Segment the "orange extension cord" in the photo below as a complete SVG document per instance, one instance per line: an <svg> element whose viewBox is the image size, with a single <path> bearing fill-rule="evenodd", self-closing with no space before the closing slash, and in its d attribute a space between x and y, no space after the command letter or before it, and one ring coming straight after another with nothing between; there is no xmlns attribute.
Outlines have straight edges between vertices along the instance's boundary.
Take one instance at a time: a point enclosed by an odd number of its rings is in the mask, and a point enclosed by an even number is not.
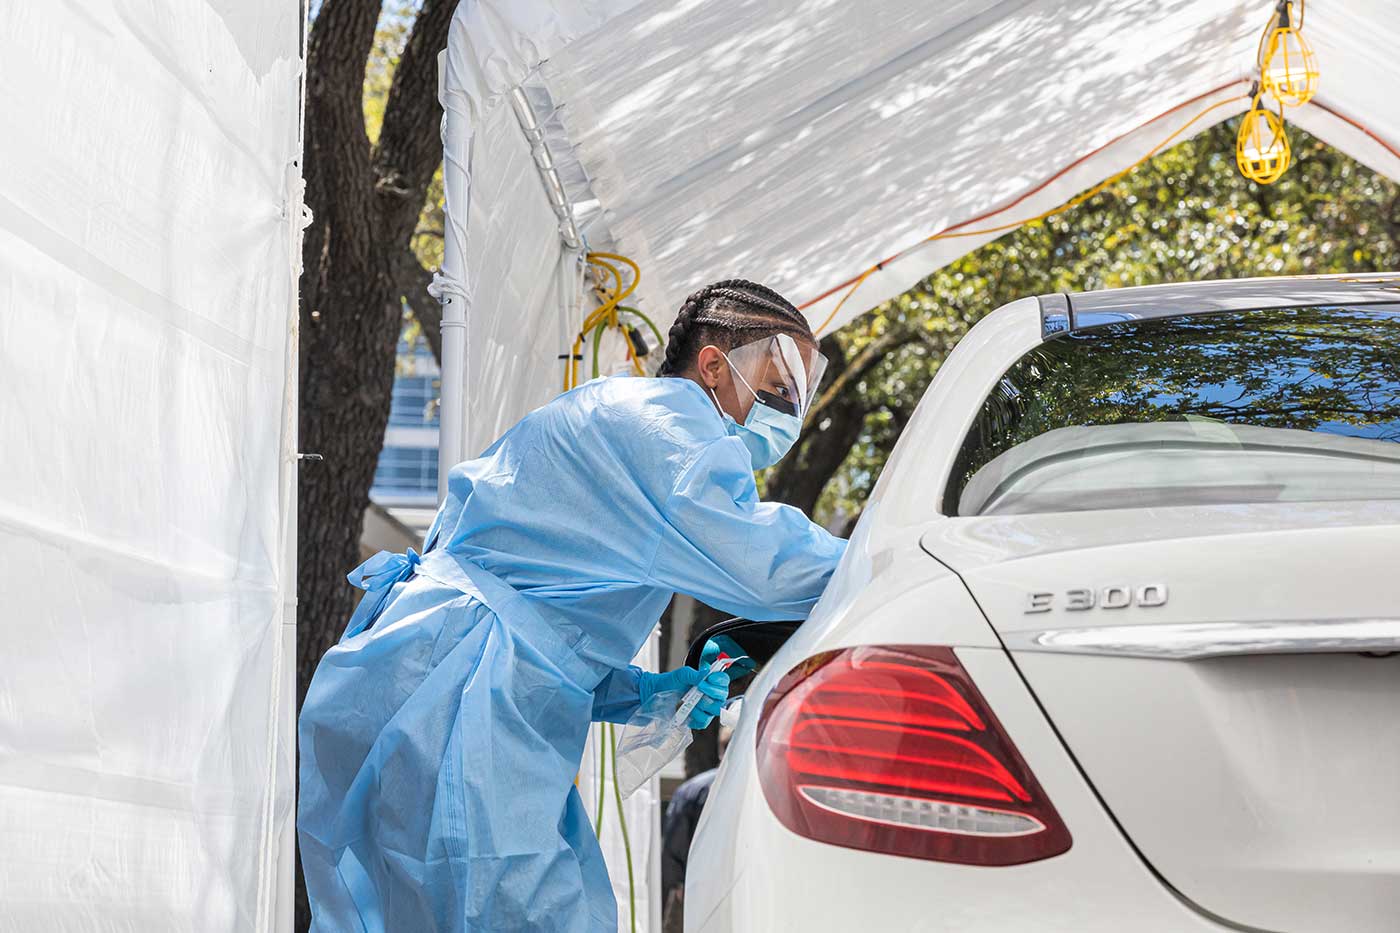
<svg viewBox="0 0 1400 933"><path fill-rule="evenodd" d="M1153 117L1133 129L1123 133L1070 163L1005 206L988 211L929 236L918 243L875 263L858 275L832 287L799 306L799 310L805 310L842 289L847 292L814 331L819 336L837 316L844 305L867 279L886 265L935 240L979 236L1008 231L1075 207L1104 190L1158 154L1209 113L1248 97L1247 93L1225 99L1202 109L1130 166L1053 208L1023 219L974 230L964 230L967 226L1009 210L1042 190L1077 167L1131 134L1192 104L1221 92L1236 84L1247 84L1252 79L1244 78L1218 87L1190 99ZM1350 125L1376 142L1400 160L1400 150L1358 121L1314 99L1310 104Z"/></svg>

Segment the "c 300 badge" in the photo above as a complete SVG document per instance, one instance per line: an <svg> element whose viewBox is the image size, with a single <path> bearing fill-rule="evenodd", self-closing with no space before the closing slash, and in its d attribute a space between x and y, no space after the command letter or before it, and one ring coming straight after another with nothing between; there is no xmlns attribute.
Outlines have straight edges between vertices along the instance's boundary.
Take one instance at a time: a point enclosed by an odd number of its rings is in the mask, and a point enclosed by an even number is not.
<svg viewBox="0 0 1400 933"><path fill-rule="evenodd" d="M1135 588L1125 585L1110 585L1099 590L1089 587L1077 587L1068 589L1061 593L1042 591L1028 593L1024 612L1028 614L1048 612L1056 608L1063 608L1067 611L1085 611L1097 608L1106 610L1123 609L1136 605L1141 608L1150 608L1164 606L1169 598L1167 585L1158 583L1139 586Z"/></svg>

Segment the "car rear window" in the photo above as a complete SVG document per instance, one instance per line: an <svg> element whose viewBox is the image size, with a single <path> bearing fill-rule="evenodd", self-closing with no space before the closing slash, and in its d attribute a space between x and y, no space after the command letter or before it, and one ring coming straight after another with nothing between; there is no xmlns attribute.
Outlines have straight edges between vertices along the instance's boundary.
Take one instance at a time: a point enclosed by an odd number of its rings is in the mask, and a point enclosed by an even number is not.
<svg viewBox="0 0 1400 933"><path fill-rule="evenodd" d="M987 398L959 451L943 507L946 514L1007 514L1220 503L1400 499L1400 304L1275 309L1208 314L1114 324L1055 338L1033 349L1008 369Z"/></svg>

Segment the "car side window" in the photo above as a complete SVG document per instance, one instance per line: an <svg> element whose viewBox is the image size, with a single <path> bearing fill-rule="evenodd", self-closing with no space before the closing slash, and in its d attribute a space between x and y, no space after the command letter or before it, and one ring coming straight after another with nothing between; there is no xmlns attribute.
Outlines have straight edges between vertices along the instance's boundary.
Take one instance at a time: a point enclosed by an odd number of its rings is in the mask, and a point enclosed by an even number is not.
<svg viewBox="0 0 1400 933"><path fill-rule="evenodd" d="M1119 323L1053 338L1034 348L1009 368L989 394L961 446L944 499L944 512L953 515L1006 514L1194 504L1386 498L1400 498L1400 304L1226 312Z"/></svg>

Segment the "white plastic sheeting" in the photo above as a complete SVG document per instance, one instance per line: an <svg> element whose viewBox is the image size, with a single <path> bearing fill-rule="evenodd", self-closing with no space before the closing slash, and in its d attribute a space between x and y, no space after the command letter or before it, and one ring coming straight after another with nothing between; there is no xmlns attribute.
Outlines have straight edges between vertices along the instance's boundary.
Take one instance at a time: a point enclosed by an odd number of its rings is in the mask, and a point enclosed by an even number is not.
<svg viewBox="0 0 1400 933"><path fill-rule="evenodd" d="M463 0L457 9L441 71L440 95L444 108L444 179L447 225L444 263L438 282L442 297L457 301L444 307L444 370L451 369L458 350L452 343L454 313L464 310L468 332L460 371L473 374L443 387L441 483L454 463L480 452L524 413L551 399L562 385L562 359L582 317L580 234L589 234L594 249L607 246L606 231L587 224L587 178L570 151L557 113L535 73L541 59L630 6L635 0L558 3L548 0ZM561 214L577 207L580 221L570 236L561 236ZM560 163L553 175L569 188L550 192L540 166L553 166ZM455 393L463 387L469 404L464 407Z"/></svg>
<svg viewBox="0 0 1400 933"><path fill-rule="evenodd" d="M801 305L815 324L826 320L855 277L881 259L899 255L867 280L827 328L839 325L998 234L990 233L918 244L935 231L981 231L1034 216L1134 162L1218 101L1177 138L1182 140L1245 109L1258 37L1272 10L1272 0L999 0L879 0L858 4L813 0L598 0L583 2L476 0L463 4L453 31L444 100L477 122L528 76L561 130L546 135L556 159L568 155L584 172L573 207L587 216L590 245L606 244L642 263L639 302L662 326L690 290L716 278L740 274L772 285ZM1400 64L1390 53L1400 34L1389 0L1330 0L1309 5L1305 26L1323 71L1315 103L1288 113L1288 119L1391 177L1400 177L1400 97L1388 91L1400 80ZM540 377L565 349L552 327L531 327L526 307L479 303L468 316L468 343L485 355L467 376L469 450L473 452L519 415L548 398L558 379ZM448 249L447 263L479 286L488 279L535 280L509 257L551 249L555 232L543 223L532 232L515 225L506 244ZM542 186L521 163L511 196L539 196ZM477 151L472 166L479 175L496 172L486 152Z"/></svg>
<svg viewBox="0 0 1400 933"><path fill-rule="evenodd" d="M543 70L620 248L638 257L648 278L641 291L653 310L671 309L692 288L730 272L761 279L803 304L933 233L982 217L971 230L1012 222L1050 208L1134 161L1217 98L1248 92L1258 38L1272 10L1272 0L1017 0L929 3L911 0L842 4L816 0L720 0L707 3L646 3L553 55ZM1364 121L1385 140L1400 141L1400 102L1385 90L1400 78L1400 65L1388 54L1400 32L1388 0L1331 0L1309 5L1304 29L1316 47L1323 74L1318 103ZM884 268L842 310L841 323L989 239L989 235L935 242ZM1359 130L1312 117L1322 108L1309 106L1296 119L1359 158L1373 154ZM1196 124L1187 136L1248 107L1242 97ZM844 289L807 309L814 323L825 319ZM1394 176L1400 161L1390 154L1371 164Z"/></svg>
<svg viewBox="0 0 1400 933"><path fill-rule="evenodd" d="M562 364L557 358L572 338L567 324L579 294L578 254L566 248L558 233L558 220L547 199L513 107L504 102L487 113L474 143L473 162L477 166L466 211L452 215L458 242L466 242L468 269L510 268L512 275L473 275L470 292L458 291L465 301L470 332L465 343L467 372L490 374L488 382L472 384L464 455L475 456L525 412L552 398L561 388ZM441 463L440 482L445 482L449 468L460 456ZM527 342L536 352L518 353L520 342ZM453 449L446 441L441 449Z"/></svg>
<svg viewBox="0 0 1400 933"><path fill-rule="evenodd" d="M294 329L300 221L301 8L293 0L65 0L0 4L0 96L6 101L0 197L0 598L0 930L265 930L290 928L293 670Z"/></svg>

